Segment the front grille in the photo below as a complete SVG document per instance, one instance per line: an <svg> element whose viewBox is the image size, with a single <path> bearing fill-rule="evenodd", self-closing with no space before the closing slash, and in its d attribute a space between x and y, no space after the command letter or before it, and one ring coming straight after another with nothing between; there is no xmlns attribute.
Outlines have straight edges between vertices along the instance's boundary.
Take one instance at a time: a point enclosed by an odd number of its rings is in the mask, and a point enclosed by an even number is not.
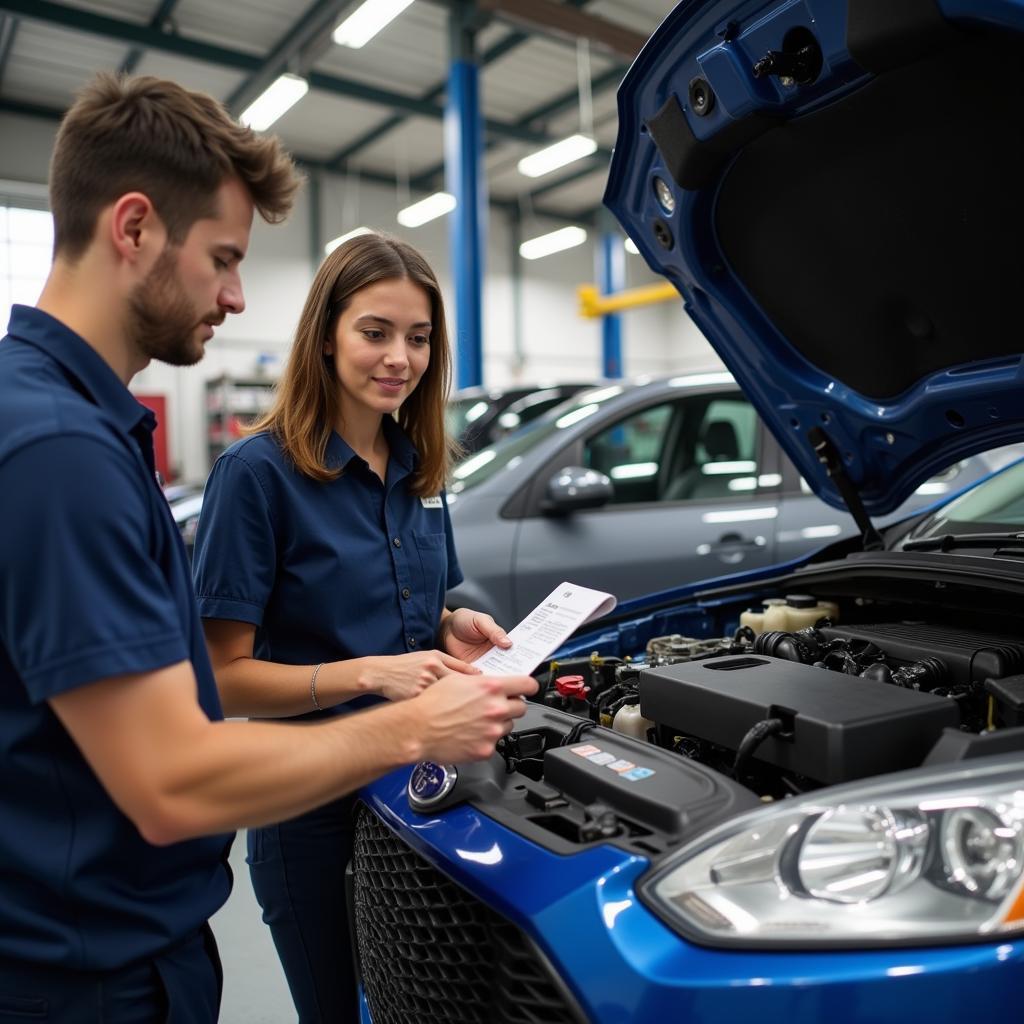
<svg viewBox="0 0 1024 1024"><path fill-rule="evenodd" d="M355 926L362 979L375 1024L577 1024L584 1019L543 955L520 930L435 869L409 847L372 812L361 804L356 815L353 861Z"/></svg>

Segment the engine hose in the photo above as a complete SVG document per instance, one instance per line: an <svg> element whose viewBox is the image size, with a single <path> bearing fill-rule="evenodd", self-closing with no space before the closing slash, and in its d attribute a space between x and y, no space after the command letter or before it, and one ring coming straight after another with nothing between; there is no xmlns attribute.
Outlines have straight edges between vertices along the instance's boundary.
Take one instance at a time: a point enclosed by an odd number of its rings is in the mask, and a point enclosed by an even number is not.
<svg viewBox="0 0 1024 1024"><path fill-rule="evenodd" d="M806 664L811 664L820 659L830 646L830 642L818 631L811 627L796 632L768 631L759 635L753 645L754 652L760 654Z"/></svg>
<svg viewBox="0 0 1024 1024"><path fill-rule="evenodd" d="M738 746L733 766L733 778L740 782L741 772L754 752L768 737L782 733L785 729L785 724L781 718L770 718L757 723L748 730Z"/></svg>
<svg viewBox="0 0 1024 1024"><path fill-rule="evenodd" d="M635 691L618 699L602 710L607 714L614 717L617 711L629 704L636 705L640 703L640 695Z"/></svg>
<svg viewBox="0 0 1024 1024"><path fill-rule="evenodd" d="M576 723L562 739L559 746L569 746L578 742L584 733L597 727L593 721L582 720Z"/></svg>
<svg viewBox="0 0 1024 1024"><path fill-rule="evenodd" d="M596 699L591 701L597 708L601 712L605 712L609 704L617 702L624 696L636 695L637 691L636 685L631 682L621 682L613 686L599 694Z"/></svg>

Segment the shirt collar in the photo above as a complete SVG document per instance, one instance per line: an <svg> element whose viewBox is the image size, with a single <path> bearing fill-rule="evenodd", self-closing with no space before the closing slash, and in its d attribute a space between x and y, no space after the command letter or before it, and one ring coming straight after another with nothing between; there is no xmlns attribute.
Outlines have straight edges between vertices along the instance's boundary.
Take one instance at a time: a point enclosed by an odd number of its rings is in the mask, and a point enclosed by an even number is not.
<svg viewBox="0 0 1024 1024"><path fill-rule="evenodd" d="M420 458L416 449L399 424L390 416L385 416L383 421L384 431L392 457L406 469L412 471Z"/></svg>
<svg viewBox="0 0 1024 1024"><path fill-rule="evenodd" d="M383 416L383 428L390 452L390 460L397 463L408 472L413 472L419 457L417 451L403 430L391 416ZM326 454L330 465L343 469L354 457L364 462L336 431L332 431L327 447Z"/></svg>
<svg viewBox="0 0 1024 1024"><path fill-rule="evenodd" d="M118 427L126 433L131 433L141 422L151 431L157 423L152 412L138 402L113 370L93 348L80 336L51 315L34 307L13 305L8 330L9 336L32 345L60 364L92 401L110 415Z"/></svg>

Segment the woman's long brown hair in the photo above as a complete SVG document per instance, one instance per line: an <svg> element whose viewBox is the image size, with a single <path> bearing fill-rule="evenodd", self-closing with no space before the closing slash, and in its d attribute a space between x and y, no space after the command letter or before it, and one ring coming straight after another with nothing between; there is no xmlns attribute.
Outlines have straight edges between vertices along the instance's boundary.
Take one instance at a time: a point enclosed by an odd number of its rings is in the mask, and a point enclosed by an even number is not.
<svg viewBox="0 0 1024 1024"><path fill-rule="evenodd" d="M408 279L422 287L429 297L431 308L430 360L418 385L399 410L396 419L420 454L419 467L410 487L413 493L422 497L437 495L444 485L453 449L445 433L444 408L451 380L451 354L442 295L436 277L423 256L409 244L387 235L373 233L354 237L336 248L321 264L304 305L287 365L278 385L273 406L248 432L271 431L300 472L317 480L328 481L340 477L342 470L326 465L326 448L339 415L338 382L333 361L324 352L325 343L332 340L338 317L357 291L385 279Z"/></svg>

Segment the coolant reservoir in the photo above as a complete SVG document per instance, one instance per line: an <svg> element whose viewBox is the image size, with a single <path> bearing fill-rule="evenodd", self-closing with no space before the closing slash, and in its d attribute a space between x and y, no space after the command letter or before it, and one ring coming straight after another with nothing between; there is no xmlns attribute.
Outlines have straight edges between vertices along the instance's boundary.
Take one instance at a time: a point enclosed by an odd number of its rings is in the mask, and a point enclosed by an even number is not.
<svg viewBox="0 0 1024 1024"><path fill-rule="evenodd" d="M764 618L769 608L786 604L785 598L770 598L763 601L762 610L749 609L740 614L740 626L747 626L752 629L754 633L759 634L765 631Z"/></svg>
<svg viewBox="0 0 1024 1024"><path fill-rule="evenodd" d="M612 725L613 730L641 739L647 739L648 729L654 729L654 723L641 715L639 705L625 705L616 712Z"/></svg>
<svg viewBox="0 0 1024 1024"><path fill-rule="evenodd" d="M838 620L838 606L832 602L818 600L810 595L792 594L783 599L770 599L764 602L764 609L760 612L748 610L740 615L740 626L747 625L757 634L770 631L779 631L790 632L814 626L821 618L828 618L834 622Z"/></svg>

